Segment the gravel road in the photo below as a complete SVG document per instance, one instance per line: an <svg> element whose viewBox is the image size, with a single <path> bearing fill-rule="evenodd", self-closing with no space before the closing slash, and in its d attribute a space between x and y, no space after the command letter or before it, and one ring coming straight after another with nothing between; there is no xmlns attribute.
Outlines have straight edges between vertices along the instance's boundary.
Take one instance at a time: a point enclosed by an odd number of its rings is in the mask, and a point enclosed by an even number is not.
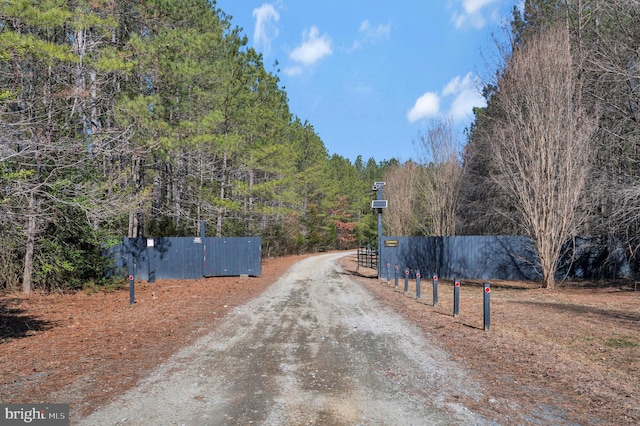
<svg viewBox="0 0 640 426"><path fill-rule="evenodd" d="M132 390L77 423L83 425L236 425L240 424L285 425L381 425L488 424L484 419L452 401L462 395L479 398L481 391L461 367L447 358L447 354L429 343L417 328L383 305L341 271L335 260L349 253L333 253L306 258L293 266L261 296L242 306L235 307L222 324L192 346L185 348L155 370Z"/></svg>

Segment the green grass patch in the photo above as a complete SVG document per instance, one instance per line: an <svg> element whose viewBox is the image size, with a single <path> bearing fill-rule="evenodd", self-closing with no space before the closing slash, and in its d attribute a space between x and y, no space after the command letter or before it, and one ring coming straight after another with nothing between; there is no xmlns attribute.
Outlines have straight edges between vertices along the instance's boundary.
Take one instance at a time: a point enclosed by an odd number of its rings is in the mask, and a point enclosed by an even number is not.
<svg viewBox="0 0 640 426"><path fill-rule="evenodd" d="M621 337L613 338L605 340L605 344L610 347L619 348L628 348L637 347L638 345L636 342L632 341L632 337L626 336Z"/></svg>

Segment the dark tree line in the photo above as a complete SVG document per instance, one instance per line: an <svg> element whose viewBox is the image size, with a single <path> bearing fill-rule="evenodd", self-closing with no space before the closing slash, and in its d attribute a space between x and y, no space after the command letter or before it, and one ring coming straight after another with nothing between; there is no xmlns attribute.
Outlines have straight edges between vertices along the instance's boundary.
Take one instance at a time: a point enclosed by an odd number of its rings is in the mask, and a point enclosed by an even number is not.
<svg viewBox="0 0 640 426"><path fill-rule="evenodd" d="M88 280L101 281L106 264L101 250L123 236L136 237L196 235L203 220L216 236L263 235L266 256L350 247L373 234L368 205L370 182L380 178L386 163L351 161L328 153L311 124L301 120L289 111L287 97L275 71L267 71L259 54L247 46L247 39L213 1L111 0L49 1L10 0L0 4L0 288L7 290L41 288L78 288Z"/></svg>
<svg viewBox="0 0 640 426"><path fill-rule="evenodd" d="M102 281L106 263L101 250L124 236L136 237L197 235L200 220L217 236L262 235L266 256L350 247L376 239L376 217L370 213L371 183L387 179L385 195L391 202L385 218L385 234L512 234L531 236L541 256L540 266L546 286L553 289L560 259L571 253L576 236L587 237L600 257L603 276L623 257L637 270L640 226L640 151L640 5L634 0L527 0L522 10L514 8L509 41L500 47L499 67L484 89L487 106L477 110L464 144L454 138L449 121L436 121L417 139L418 156L412 162L348 160L328 152L311 124L292 114L276 70L268 71L260 55L248 46L246 37L212 1L115 0L45 1L9 0L0 5L0 286L4 290L41 288L80 287L89 280Z"/></svg>

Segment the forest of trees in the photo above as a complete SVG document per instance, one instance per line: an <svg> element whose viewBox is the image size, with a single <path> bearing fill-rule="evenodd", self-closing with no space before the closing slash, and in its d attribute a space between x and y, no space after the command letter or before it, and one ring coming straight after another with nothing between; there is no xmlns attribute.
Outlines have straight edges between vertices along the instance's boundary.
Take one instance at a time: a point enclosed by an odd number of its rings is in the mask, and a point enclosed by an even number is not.
<svg viewBox="0 0 640 426"><path fill-rule="evenodd" d="M544 286L553 290L560 263L572 258L576 237L588 242L601 276L615 276L615 265L624 260L637 273L640 222L640 2L634 0L526 0L523 9L514 6L508 42L498 44L499 58L494 80L486 83L483 91L488 106L475 110L475 119L463 144L451 139L451 124L433 122L418 144L419 151L432 160L398 165L387 171L386 179L401 182L421 182L411 185L417 200L410 209L393 213L410 229L394 227L390 217L386 222L392 233L446 235L523 235L531 238L539 254ZM460 155L451 155L452 147Z"/></svg>
<svg viewBox="0 0 640 426"><path fill-rule="evenodd" d="M376 229L369 208L371 182L381 179L386 164L358 159L353 163L337 155L330 156L310 123L301 121L288 110L287 97L275 71L267 71L260 55L247 46L247 39L222 11L208 0L112 0L44 1L14 0L0 4L0 290L78 288L88 280L101 281L107 261L101 250L125 236L138 237L197 235L200 221L205 221L214 236L262 235L265 256L353 247L358 240L369 240Z"/></svg>
<svg viewBox="0 0 640 426"><path fill-rule="evenodd" d="M488 106L478 109L464 141L458 140L448 119L435 120L415 139L416 159L401 164L395 160L349 160L328 152L312 125L289 111L287 95L278 78L277 63L270 72L240 30L211 0L41 0L9 0L0 7L0 290L78 288L88 281L101 282L107 263L102 250L123 237L196 236L202 220L214 236L262 236L264 256L347 248L376 241L376 216L369 210L372 181L385 180L389 207L384 216L385 235L527 235L535 242L546 287L554 289L558 264L576 236L589 236L603 257L602 264L622 253L634 266L637 258L640 203L640 4L634 0L526 0L522 10L514 6L508 42L499 44L494 78L483 87Z"/></svg>

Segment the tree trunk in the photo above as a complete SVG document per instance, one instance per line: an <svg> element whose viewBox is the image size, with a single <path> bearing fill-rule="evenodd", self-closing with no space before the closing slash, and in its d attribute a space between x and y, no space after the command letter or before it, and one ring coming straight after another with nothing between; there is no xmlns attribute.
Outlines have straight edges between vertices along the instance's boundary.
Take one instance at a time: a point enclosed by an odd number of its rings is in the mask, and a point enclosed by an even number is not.
<svg viewBox="0 0 640 426"><path fill-rule="evenodd" d="M32 277L34 254L36 227L36 203L35 196L32 192L29 199L29 207L27 219L26 234L26 243L24 261L23 283L22 285L23 293L30 294L32 286Z"/></svg>
<svg viewBox="0 0 640 426"><path fill-rule="evenodd" d="M225 189L227 166L227 152L225 151L223 155L223 159L221 176L220 187L220 199L224 201L225 195ZM216 237L222 237L222 225L224 210L226 210L222 206L217 209L218 211L216 225Z"/></svg>
<svg viewBox="0 0 640 426"><path fill-rule="evenodd" d="M555 283L555 279L553 275L554 274L547 274L543 279L543 288L550 290L555 290L556 288Z"/></svg>
<svg viewBox="0 0 640 426"><path fill-rule="evenodd" d="M173 173L171 177L173 194L172 195L173 199L174 223L176 230L180 229L182 224L181 220L183 213L183 187L182 187L184 179L186 175L185 170L185 166L182 152L177 156L175 168L172 171Z"/></svg>
<svg viewBox="0 0 640 426"><path fill-rule="evenodd" d="M555 290L556 287L555 282L555 267L553 263L549 261L549 259L545 258L544 254L548 253L549 249L542 248L538 250L540 250L541 254L540 259L540 263L542 271L543 278L542 283L543 288L550 290ZM544 242L539 242L537 247L545 247Z"/></svg>
<svg viewBox="0 0 640 426"><path fill-rule="evenodd" d="M131 171L132 182L136 191L132 196L132 202L130 203L129 218L129 238L136 238L141 237L142 233L141 231L142 223L141 211L143 202L141 193L143 188L143 183L141 158L137 156L132 157Z"/></svg>

